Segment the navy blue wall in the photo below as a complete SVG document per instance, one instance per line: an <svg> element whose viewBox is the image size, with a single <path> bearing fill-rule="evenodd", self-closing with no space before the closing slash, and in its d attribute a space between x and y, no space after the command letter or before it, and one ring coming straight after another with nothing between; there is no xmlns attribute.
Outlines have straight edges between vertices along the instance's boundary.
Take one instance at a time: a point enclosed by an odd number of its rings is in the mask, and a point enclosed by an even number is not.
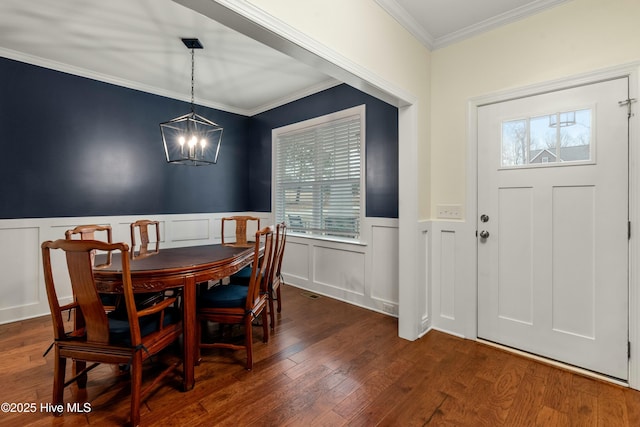
<svg viewBox="0 0 640 427"><path fill-rule="evenodd" d="M225 127L218 165L198 167L166 164L158 124L190 111L188 103L14 61L0 57L0 151L2 158L0 169L0 219L18 218L169 214L176 213L271 211L271 129L362 104L367 104L366 181L367 215L396 218L398 210L398 142L397 109L346 85L341 85L250 118L205 107L198 107L196 112Z"/></svg>
<svg viewBox="0 0 640 427"><path fill-rule="evenodd" d="M253 161L250 180L250 193L254 211L269 211L271 203L271 163L272 129L364 104L366 105L366 216L374 217L398 218L398 112L397 108L364 93L345 84L343 84L254 116L252 121Z"/></svg>
<svg viewBox="0 0 640 427"><path fill-rule="evenodd" d="M0 171L0 218L12 218L216 212L249 210L248 177L245 173L249 123L250 118L199 106L196 112L225 127L218 165L195 167L166 164L159 127L159 123L189 112L188 103L0 58L0 152L2 156Z"/></svg>

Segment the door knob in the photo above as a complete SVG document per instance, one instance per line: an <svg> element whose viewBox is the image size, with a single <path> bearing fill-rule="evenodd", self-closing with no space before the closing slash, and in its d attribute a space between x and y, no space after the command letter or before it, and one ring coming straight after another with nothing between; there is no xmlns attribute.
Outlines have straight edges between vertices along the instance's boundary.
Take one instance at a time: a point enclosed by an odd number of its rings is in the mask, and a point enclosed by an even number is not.
<svg viewBox="0 0 640 427"><path fill-rule="evenodd" d="M490 235L488 231L484 230L482 230L479 235L480 235L480 238L485 239L487 239L489 236Z"/></svg>

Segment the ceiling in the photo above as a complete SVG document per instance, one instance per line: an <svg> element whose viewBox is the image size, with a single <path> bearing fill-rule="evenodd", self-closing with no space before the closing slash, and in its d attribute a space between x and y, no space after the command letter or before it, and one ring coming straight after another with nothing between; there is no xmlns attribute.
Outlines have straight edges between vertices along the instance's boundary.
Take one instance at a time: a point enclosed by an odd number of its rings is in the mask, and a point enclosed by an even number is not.
<svg viewBox="0 0 640 427"><path fill-rule="evenodd" d="M191 86L191 53L181 41L181 37L197 37L205 48L195 51L195 97L198 104L249 116L338 84L336 80L319 71L170 0L1 0L0 5L0 56L178 99L189 100ZM375 0L429 48L433 49L553 6L568 0Z"/></svg>

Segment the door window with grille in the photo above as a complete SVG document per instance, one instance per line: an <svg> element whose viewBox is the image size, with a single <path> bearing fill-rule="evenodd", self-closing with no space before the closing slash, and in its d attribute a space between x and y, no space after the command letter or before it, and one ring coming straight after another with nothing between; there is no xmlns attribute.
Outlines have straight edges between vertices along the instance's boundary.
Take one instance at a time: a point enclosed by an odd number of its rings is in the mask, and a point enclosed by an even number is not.
<svg viewBox="0 0 640 427"><path fill-rule="evenodd" d="M506 168L544 166L557 166L574 165L578 162L594 162L594 129L592 124L594 107L576 110L556 112L548 114L502 121L502 132L501 167Z"/></svg>

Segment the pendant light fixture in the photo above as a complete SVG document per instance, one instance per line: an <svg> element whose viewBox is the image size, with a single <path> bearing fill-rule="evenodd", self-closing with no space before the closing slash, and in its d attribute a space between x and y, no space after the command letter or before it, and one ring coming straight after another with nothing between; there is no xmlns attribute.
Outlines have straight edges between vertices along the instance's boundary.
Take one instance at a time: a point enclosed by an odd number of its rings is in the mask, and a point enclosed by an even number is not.
<svg viewBox="0 0 640 427"><path fill-rule="evenodd" d="M223 128L217 124L195 113L194 98L194 50L204 48L197 38L183 38L182 40L186 47L191 50L191 109L189 113L160 124L160 128L167 162L171 163L197 166L213 164L217 163Z"/></svg>

